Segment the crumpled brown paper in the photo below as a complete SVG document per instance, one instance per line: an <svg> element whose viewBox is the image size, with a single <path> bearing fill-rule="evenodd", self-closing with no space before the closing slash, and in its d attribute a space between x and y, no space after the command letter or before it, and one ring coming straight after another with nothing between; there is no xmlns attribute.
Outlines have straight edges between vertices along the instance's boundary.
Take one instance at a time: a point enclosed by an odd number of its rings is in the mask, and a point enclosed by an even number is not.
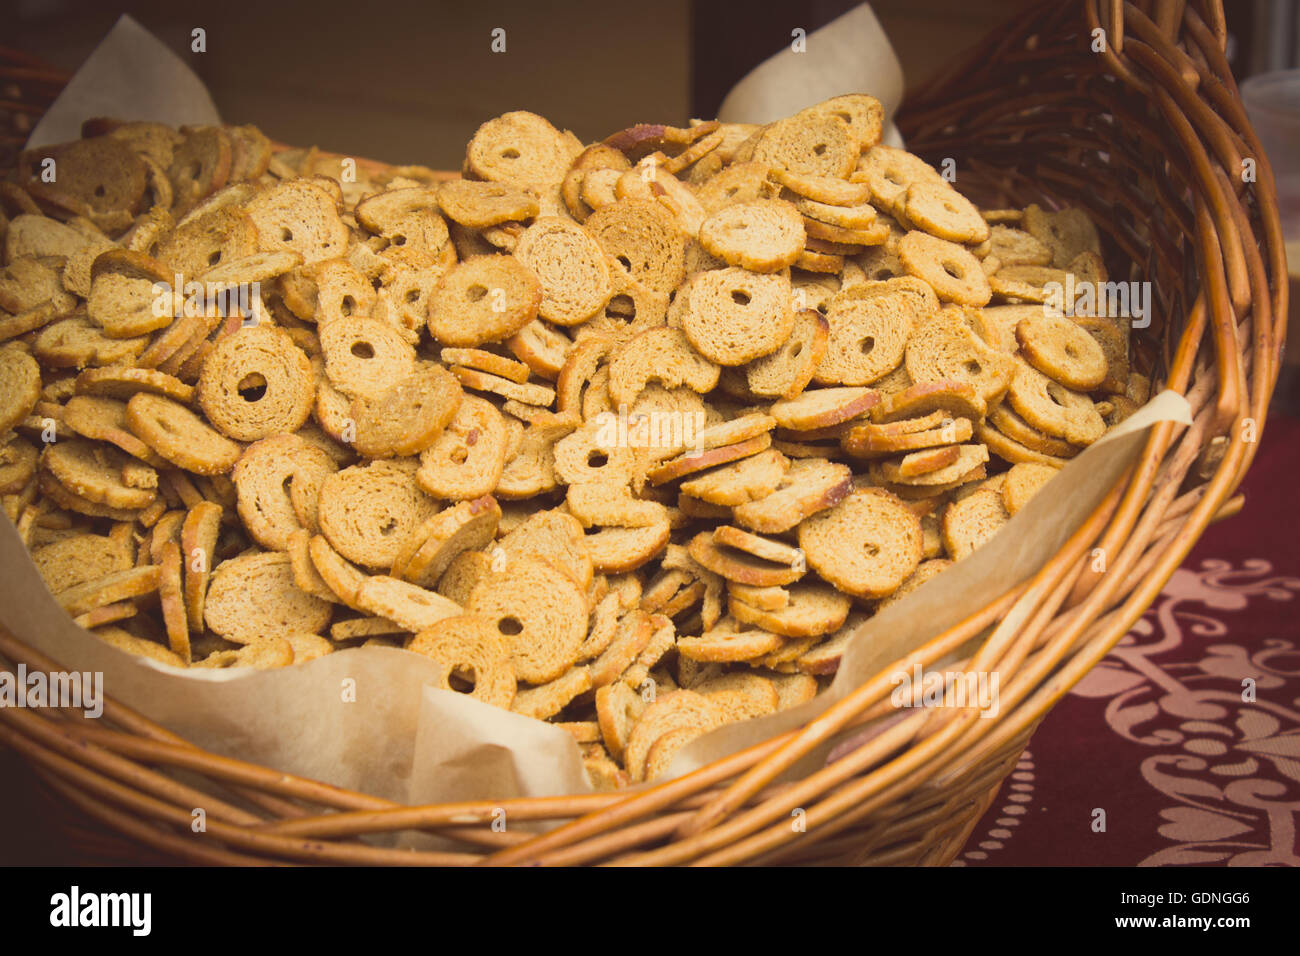
<svg viewBox="0 0 1300 956"><path fill-rule="evenodd" d="M401 650L375 647L344 650L307 663L276 671L183 671L134 657L105 644L74 624L46 589L11 523L0 523L0 620L11 632L71 670L102 672L106 693L209 751L409 804L572 794L590 790L573 737L559 728L429 686L434 668L430 660ZM696 741L676 757L669 774L678 774L805 722L888 665L1032 573L1058 549L1140 451L1149 427L1161 420L1191 421L1186 401L1167 392L1074 460L973 559L960 563L861 626L829 691L795 710L722 728ZM125 17L86 63L100 96L83 95L80 72L33 135L32 145L77 137L82 120L92 115L125 116L169 122L215 122L217 113L201 83L178 58L158 60L173 94L156 103L137 99L137 57L156 40Z"/></svg>

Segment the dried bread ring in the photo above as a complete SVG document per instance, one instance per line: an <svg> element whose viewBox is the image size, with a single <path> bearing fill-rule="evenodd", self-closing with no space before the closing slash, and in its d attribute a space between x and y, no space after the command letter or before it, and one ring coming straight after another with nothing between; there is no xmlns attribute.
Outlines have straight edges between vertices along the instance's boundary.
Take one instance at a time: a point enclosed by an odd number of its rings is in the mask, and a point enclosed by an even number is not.
<svg viewBox="0 0 1300 956"><path fill-rule="evenodd" d="M987 345L964 320L960 311L953 309L944 309L919 323L907 345L905 359L907 372L913 383L954 382L970 384L986 403L994 401L1006 391L1014 370L1015 362L1011 357Z"/></svg>
<svg viewBox="0 0 1300 956"><path fill-rule="evenodd" d="M1008 522L1010 516L1004 505L1001 493L997 488L984 487L960 500L954 501L945 509L942 520L942 537L944 545L953 560L959 560L969 555L988 540Z"/></svg>
<svg viewBox="0 0 1300 956"><path fill-rule="evenodd" d="M320 345L325 361L325 372L334 388L350 398L378 399L391 388L393 382L404 379L416 370L416 351L396 327L374 317L356 317L345 321L331 322L319 328Z"/></svg>
<svg viewBox="0 0 1300 956"><path fill-rule="evenodd" d="M439 282L430 299L428 314L429 331L438 342L444 345L468 347L506 339L518 333L536 318L542 301L543 288L538 276L519 259L511 256L476 256L454 266Z"/></svg>
<svg viewBox="0 0 1300 956"><path fill-rule="evenodd" d="M161 574L160 566L149 564L113 572L103 577L90 580L59 592L55 598L69 615L76 617L102 607L147 594L157 589Z"/></svg>
<svg viewBox="0 0 1300 956"><path fill-rule="evenodd" d="M511 111L485 122L478 129L466 148L466 165L475 178L533 189L553 187L561 182L580 147L574 150L564 136L545 118L527 111Z"/></svg>
<svg viewBox="0 0 1300 956"><path fill-rule="evenodd" d="M696 535L687 546L691 558L704 568L730 581L759 587L782 586L792 583L802 577L805 571L801 561L789 561L781 563L756 557L750 553L721 545L710 532L704 531Z"/></svg>
<svg viewBox="0 0 1300 956"><path fill-rule="evenodd" d="M700 227L698 240L705 250L728 264L756 272L775 272L794 264L804 249L805 237L802 217L794 206L781 200L757 200L727 206L708 217Z"/></svg>
<svg viewBox="0 0 1300 956"><path fill-rule="evenodd" d="M679 286L685 274L686 237L679 229L673 216L660 202L643 199L622 199L601 206L584 221L583 225L609 257L615 261L621 270L637 282L666 296Z"/></svg>
<svg viewBox="0 0 1300 956"><path fill-rule="evenodd" d="M877 381L902 364L914 324L922 317L913 298L901 292L883 293L861 287L839 293L832 299L826 314L829 330L826 352L814 376L815 381L826 384L863 385Z"/></svg>
<svg viewBox="0 0 1300 956"><path fill-rule="evenodd" d="M331 604L300 590L294 582L289 556L279 552L261 552L228 559L214 569L205 597L204 620L212 631L235 643L249 644L269 636L283 636L295 632L318 633L329 623Z"/></svg>
<svg viewBox="0 0 1300 956"><path fill-rule="evenodd" d="M227 437L246 442L295 431L305 422L310 413L315 395L315 378L309 358L282 329L267 325L255 325L240 329L217 344L207 356L198 383L198 403L210 422Z"/></svg>
<svg viewBox="0 0 1300 956"><path fill-rule="evenodd" d="M415 478L421 488L433 497L459 500L475 498L491 493L496 487L505 465L507 450L505 418L488 400L472 395L465 395L445 430L420 455L420 467Z"/></svg>
<svg viewBox="0 0 1300 956"><path fill-rule="evenodd" d="M26 487L36 473L40 454L34 445L20 437L14 436L0 448L0 495L18 494Z"/></svg>
<svg viewBox="0 0 1300 956"><path fill-rule="evenodd" d="M975 206L947 182L935 182L927 180L911 184L902 198L900 212L914 227L941 239L959 243L980 243L989 238L990 228Z"/></svg>
<svg viewBox="0 0 1300 956"><path fill-rule="evenodd" d="M78 374L75 383L76 394L112 398L125 402L138 392L147 392L163 396L185 404L193 402L195 388L177 378L154 369L135 368L124 366L111 366L87 369Z"/></svg>
<svg viewBox="0 0 1300 956"><path fill-rule="evenodd" d="M69 399L65 406L63 423L70 429L85 438L110 443L153 468L167 467L168 463L154 452L148 445L128 430L126 419L126 402L105 397L77 395Z"/></svg>
<svg viewBox="0 0 1300 956"><path fill-rule="evenodd" d="M237 491L237 509L247 531L256 542L269 550L287 551L290 535L301 529L314 530L317 498L324 480L338 468L324 450L310 444L295 434L281 434L250 444L230 475Z"/></svg>
<svg viewBox="0 0 1300 956"><path fill-rule="evenodd" d="M216 550L223 508L213 502L203 501L195 504L185 516L180 533L180 545L184 571L183 589L188 623L192 630L201 631L203 626L206 591L216 559Z"/></svg>
<svg viewBox="0 0 1300 956"><path fill-rule="evenodd" d="M1042 454L1064 459L1073 457L1078 454L1081 448L1062 439L1050 436L1028 424L1004 401L989 409L988 424L1011 440L1032 450Z"/></svg>
<svg viewBox="0 0 1300 956"><path fill-rule="evenodd" d="M740 505L763 497L775 490L791 466L789 460L776 449L767 449L756 454L719 467L683 481L679 488L682 496L728 507Z"/></svg>
<svg viewBox="0 0 1300 956"><path fill-rule="evenodd" d="M688 309L682 318L682 330L694 348L709 361L728 366L741 365L774 352L789 338L794 326L790 279L783 273L763 275L735 267L709 271L697 276L691 287Z"/></svg>
<svg viewBox="0 0 1300 956"><path fill-rule="evenodd" d="M487 617L471 614L463 614L445 618L415 635L405 648L431 659L438 665L434 684L441 689L465 694L486 704L508 709L516 696L516 681L509 643Z"/></svg>
<svg viewBox="0 0 1300 956"><path fill-rule="evenodd" d="M106 577L111 574L129 569L132 565L130 554L122 544L110 537L93 534L74 534L34 549L32 553L32 560L50 592L56 595L73 587Z"/></svg>
<svg viewBox="0 0 1300 956"><path fill-rule="evenodd" d="M853 182L862 182L869 186L874 204L891 213L896 213L903 205L908 188L916 183L947 184L940 174L924 160L902 149L882 144L877 144L863 152L850 178Z"/></svg>
<svg viewBox="0 0 1300 956"><path fill-rule="evenodd" d="M765 610L751 606L734 597L729 601L728 610L736 620L788 638L812 637L834 633L844 624L852 604L850 597L825 584L817 583L792 585L788 590L789 602L781 609Z"/></svg>
<svg viewBox="0 0 1300 956"><path fill-rule="evenodd" d="M1049 465L1033 463L1020 463L1013 466L1007 473L1001 489L1003 503L1009 515L1014 515L1061 470Z"/></svg>
<svg viewBox="0 0 1300 956"><path fill-rule="evenodd" d="M805 520L799 525L798 540L811 568L842 591L861 597L883 597L894 591L916 568L922 558L922 533L920 519L895 496L881 489L869 488L856 491L833 508Z"/></svg>
<svg viewBox="0 0 1300 956"><path fill-rule="evenodd" d="M1111 366L1100 344L1089 332L1066 317L1045 314L1023 319L1016 325L1015 334L1021 353L1027 362L1046 375L1073 390L1083 392L1098 388L1106 379Z"/></svg>
<svg viewBox="0 0 1300 956"><path fill-rule="evenodd" d="M343 557L365 567L391 569L405 539L434 512L437 504L418 487L414 479L415 463L409 460L394 461L384 459L343 469L327 477L320 487L318 518L322 534Z"/></svg>
<svg viewBox="0 0 1300 956"><path fill-rule="evenodd" d="M259 248L263 251L290 251L299 254L306 264L343 255L347 249L349 234L348 229L339 215L335 198L315 180L299 179L282 182L256 194L244 206L257 231Z"/></svg>
<svg viewBox="0 0 1300 956"><path fill-rule="evenodd" d="M399 380L385 393L374 399L361 396L354 400L351 411L356 424L355 447L360 454L370 458L381 458L417 455L434 443L454 417L462 400L462 391L455 377L439 364L428 362L420 365L411 375Z"/></svg>
<svg viewBox="0 0 1300 956"><path fill-rule="evenodd" d="M24 350L16 347L0 348L0 435L21 422L31 413L40 397L41 389L40 367L33 357Z"/></svg>
<svg viewBox="0 0 1300 956"><path fill-rule="evenodd" d="M80 439L71 439L57 442L48 446L42 457L42 464L62 486L82 498L117 509L142 509L151 504L157 495L156 488L141 488L128 486L123 480L123 468L131 459L116 446Z"/></svg>
<svg viewBox="0 0 1300 956"><path fill-rule="evenodd" d="M972 306L982 306L988 303L992 295L990 284L977 259L961 245L917 231L911 231L898 241L899 260L908 274L918 277L930 285L941 300Z"/></svg>
<svg viewBox="0 0 1300 956"><path fill-rule="evenodd" d="M219 433L188 408L162 396L140 392L127 403L126 420L130 430L163 458L182 469L202 475L219 475L229 473L242 454L242 447Z"/></svg>
<svg viewBox="0 0 1300 956"><path fill-rule="evenodd" d="M1088 445L1100 438L1106 427L1091 398L1054 381L1025 362L1018 360L1007 396L1008 403L1027 423L1051 436L1062 438L1071 444Z"/></svg>
<svg viewBox="0 0 1300 956"><path fill-rule="evenodd" d="M459 179L440 184L437 191L437 203L448 218L470 228L481 229L507 221L524 221L535 217L539 210L537 197L529 191L505 184Z"/></svg>
<svg viewBox="0 0 1300 956"><path fill-rule="evenodd" d="M536 314L542 318L563 326L576 325L592 317L609 299L612 293L612 284L606 254L592 234L579 224L556 217L540 217L520 237L514 252L515 258L534 273L542 285L542 298Z"/></svg>
<svg viewBox="0 0 1300 956"><path fill-rule="evenodd" d="M585 594L573 581L544 562L526 557L509 559L507 572L490 572L473 590L465 610L484 617L509 641L516 675L521 680L537 685L557 678L576 662L579 649L585 639L588 609Z"/></svg>
<svg viewBox="0 0 1300 956"><path fill-rule="evenodd" d="M708 392L716 386L720 372L719 366L701 356L681 329L664 326L651 329L637 336L613 353L609 368L609 395L615 405L633 406L642 391L653 381L671 389L684 386L698 393Z"/></svg>
<svg viewBox="0 0 1300 956"><path fill-rule="evenodd" d="M754 161L795 173L843 179L852 171L860 153L860 143L846 122L838 116L806 110L766 126L757 136L752 157Z"/></svg>
<svg viewBox="0 0 1300 956"><path fill-rule="evenodd" d="M481 549L493 541L501 516L500 506L490 495L475 500L459 502L431 517L408 537L394 562L392 570L395 576L425 587L430 587L439 580L455 558L464 551Z"/></svg>
<svg viewBox="0 0 1300 956"><path fill-rule="evenodd" d="M800 394L810 383L825 354L829 335L829 325L825 317L810 308L797 313L790 336L776 351L752 361L745 366L746 385L757 396L791 399Z"/></svg>
<svg viewBox="0 0 1300 956"><path fill-rule="evenodd" d="M833 507L852 491L852 473L846 465L830 462L820 458L793 461L788 471L771 494L735 507L733 514L736 521L754 531L772 534L784 532L794 527L807 517Z"/></svg>

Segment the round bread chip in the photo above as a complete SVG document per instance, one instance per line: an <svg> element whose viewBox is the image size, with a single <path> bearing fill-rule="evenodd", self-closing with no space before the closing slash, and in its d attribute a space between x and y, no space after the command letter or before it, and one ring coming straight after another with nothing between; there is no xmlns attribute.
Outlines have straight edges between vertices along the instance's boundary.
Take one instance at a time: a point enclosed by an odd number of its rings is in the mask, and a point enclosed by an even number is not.
<svg viewBox="0 0 1300 956"><path fill-rule="evenodd" d="M50 592L56 595L71 588L129 569L132 565L130 552L118 541L103 535L76 533L34 549L31 558Z"/></svg>
<svg viewBox="0 0 1300 956"><path fill-rule="evenodd" d="M576 325L592 317L609 299L612 293L612 284L605 251L593 236L582 225L557 217L540 217L521 235L514 252L515 258L534 273L541 283L542 297L537 313L542 318L563 326Z"/></svg>
<svg viewBox="0 0 1300 956"><path fill-rule="evenodd" d="M223 509L213 502L203 501L197 503L187 512L181 528L180 539L181 556L184 572L183 588L187 621L193 631L202 631L206 593L216 555L216 549Z"/></svg>
<svg viewBox="0 0 1300 956"><path fill-rule="evenodd" d="M1010 516L1003 503L1002 496L997 487L984 487L961 499L951 502L945 510L941 521L941 531L944 547L953 560L962 560L991 538L1006 524Z"/></svg>
<svg viewBox="0 0 1300 956"><path fill-rule="evenodd" d="M869 488L856 491L830 510L807 519L799 525L798 540L810 567L842 591L859 597L880 598L892 593L916 568L922 558L922 533L920 519L895 496L880 489Z"/></svg>
<svg viewBox="0 0 1300 956"><path fill-rule="evenodd" d="M267 325L244 327L223 339L209 352L200 375L197 392L199 405L210 422L227 437L240 441L252 441L297 430L309 416L315 395L315 377L308 357L282 329Z"/></svg>
<svg viewBox="0 0 1300 956"><path fill-rule="evenodd" d="M631 407L645 388L654 381L670 389L684 386L698 393L707 393L717 385L720 372L719 366L701 356L693 347L683 330L664 326L647 330L614 352L609 365L609 395L615 405Z"/></svg>
<svg viewBox="0 0 1300 956"><path fill-rule="evenodd" d="M869 186L873 200L877 207L895 214L903 207L908 188L917 183L947 184L941 175L931 166L919 157L899 148L877 143L863 153L850 177L851 181L865 183Z"/></svg>
<svg viewBox="0 0 1300 956"><path fill-rule="evenodd" d="M914 383L954 382L970 384L986 403L994 401L1005 392L1013 374L1015 363L1012 358L988 345L967 324L958 310L944 309L918 324L907 346L905 360L908 375Z"/></svg>
<svg viewBox="0 0 1300 956"><path fill-rule="evenodd" d="M794 326L790 280L786 274L759 275L737 267L707 271L696 277L691 287L689 305L682 319L682 330L696 350L707 359L720 365L740 365L776 351L789 338Z"/></svg>
<svg viewBox="0 0 1300 956"><path fill-rule="evenodd" d="M193 663L193 666L218 669L246 667L261 670L276 669L288 666L295 662L293 645L288 636L276 635L255 640L236 650L221 650L212 652L206 657Z"/></svg>
<svg viewBox="0 0 1300 956"><path fill-rule="evenodd" d="M877 391L863 387L835 387L816 389L804 392L796 398L775 402L769 411L780 427L794 431L808 431L830 427L852 420L868 412L880 402L881 396Z"/></svg>
<svg viewBox="0 0 1300 956"><path fill-rule="evenodd" d="M242 453L242 447L214 430L188 408L162 396L141 391L127 403L126 422L131 431L164 459L181 468L199 475L224 475L232 469Z"/></svg>
<svg viewBox="0 0 1300 956"><path fill-rule="evenodd" d="M289 251L299 254L305 264L343 255L347 249L349 234L347 227L339 215L335 198L315 180L297 179L282 182L255 194L244 206L256 229L259 247L262 251Z"/></svg>
<svg viewBox="0 0 1300 956"><path fill-rule="evenodd" d="M478 615L466 614L445 618L431 627L416 634L405 648L433 660L438 664L434 685L444 690L465 694L486 704L508 709L516 696L516 682L509 643L488 618Z"/></svg>
<svg viewBox="0 0 1300 956"><path fill-rule="evenodd" d="M1062 439L1049 436L1025 422L1006 402L1000 402L989 410L988 425L1000 432L1009 439L1034 451L1065 460L1079 454L1080 448Z"/></svg>
<svg viewBox="0 0 1300 956"><path fill-rule="evenodd" d="M736 443L702 451L691 450L652 469L646 474L651 484L659 485L724 464L758 454L772 445L770 433L763 433Z"/></svg>
<svg viewBox="0 0 1300 956"><path fill-rule="evenodd" d="M730 265L756 272L775 272L794 264L804 249L805 237L802 217L794 206L781 200L757 200L749 202L732 204L716 212L704 221L699 232L699 241L706 251Z"/></svg>
<svg viewBox="0 0 1300 956"><path fill-rule="evenodd" d="M851 599L828 585L817 583L795 584L788 589L789 602L780 609L766 610L749 605L733 596L728 605L729 612L738 621L790 638L811 637L834 633L844 624L851 606Z"/></svg>
<svg viewBox="0 0 1300 956"><path fill-rule="evenodd" d="M910 184L902 199L901 212L914 227L939 238L958 243L981 243L990 237L989 226L975 206L948 183L927 180Z"/></svg>
<svg viewBox="0 0 1300 956"><path fill-rule="evenodd" d="M941 300L963 305L982 306L988 303L992 294L989 282L977 259L961 245L917 231L911 231L898 242L898 256L907 273L921 279L931 286Z"/></svg>
<svg viewBox="0 0 1300 956"><path fill-rule="evenodd" d="M528 111L511 111L483 123L467 146L466 165L476 178L531 189L550 188L562 181L576 152L561 133L544 118Z"/></svg>
<svg viewBox="0 0 1300 956"><path fill-rule="evenodd" d="M1023 319L1016 326L1015 335L1024 359L1031 365L1049 377L1076 391L1089 391L1101 385L1108 375L1110 364L1100 345L1089 332L1068 318L1047 314Z"/></svg>
<svg viewBox="0 0 1300 956"><path fill-rule="evenodd" d="M428 519L407 538L393 564L393 575L425 587L431 587L439 580L455 558L464 551L484 548L492 542L500 522L501 512L499 505L490 495L475 500L459 502Z"/></svg>
<svg viewBox="0 0 1300 956"><path fill-rule="evenodd" d="M187 667L186 661L166 647L155 641L139 637L117 627L102 627L92 630L96 637L108 644L128 653L180 668Z"/></svg>
<svg viewBox="0 0 1300 956"><path fill-rule="evenodd" d="M1001 489L1003 503L1009 515L1014 515L1061 470L1049 465L1033 463L1020 463L1013 466L1007 473Z"/></svg>
<svg viewBox="0 0 1300 956"><path fill-rule="evenodd" d="M317 633L328 625L332 607L330 603L303 592L294 583L289 556L279 552L260 552L226 560L214 569L205 598L204 619L209 629L226 639L239 644L250 644L270 636L283 637L296 632Z"/></svg>
<svg viewBox="0 0 1300 956"><path fill-rule="evenodd" d="M825 317L812 309L797 312L791 334L779 349L745 365L746 383L750 391L759 396L792 399L801 393L811 381L824 356L829 336L829 325Z"/></svg>
<svg viewBox="0 0 1300 956"><path fill-rule="evenodd" d="M463 393L455 377L438 363L423 363L410 375L396 382L387 392L375 399L359 397L352 404L352 416L356 423L355 447L360 454L370 458L404 457L419 454L435 442L458 411Z"/></svg>
<svg viewBox="0 0 1300 956"><path fill-rule="evenodd" d="M775 490L790 467L790 461L777 450L769 449L700 474L683 481L679 489L682 496L729 507L743 504L763 497Z"/></svg>
<svg viewBox="0 0 1300 956"><path fill-rule="evenodd" d="M124 482L123 469L131 459L115 446L78 439L69 439L48 445L42 457L42 464L62 486L81 498L116 509L142 509L152 503L157 496L156 487L133 487Z"/></svg>
<svg viewBox="0 0 1300 956"><path fill-rule="evenodd" d="M320 486L318 518L322 534L342 556L363 566L374 568L391 568L406 538L435 511L436 503L420 490L414 479L415 465L411 460L377 460L364 465L355 465L329 475Z"/></svg>
<svg viewBox="0 0 1300 956"><path fill-rule="evenodd" d="M690 660L709 663L752 661L780 648L785 641L779 635L757 628L747 628L734 621L724 620L712 629L698 636L680 637L677 643L679 655Z"/></svg>
<svg viewBox="0 0 1300 956"><path fill-rule="evenodd" d="M403 380L415 371L417 361L414 349L397 328L380 319L360 316L342 320L335 320L317 328L326 371L330 384L349 398L379 399L390 390L394 382Z"/></svg>
<svg viewBox="0 0 1300 956"><path fill-rule="evenodd" d="M696 535L687 546L691 558L704 568L730 581L758 587L782 586L792 583L802 577L806 570L801 560L780 563L756 557L752 554L722 545L714 537L712 532L704 531Z"/></svg>
<svg viewBox="0 0 1300 956"><path fill-rule="evenodd" d="M872 413L873 420L882 425L898 425L892 431L898 434L921 431L940 425L943 420L964 418L976 421L983 419L987 411L987 404L969 381L949 381L936 379L909 386L888 396ZM880 432L888 434L891 430L882 428ZM929 416L938 416L931 423Z"/></svg>
<svg viewBox="0 0 1300 956"><path fill-rule="evenodd" d="M806 115L832 115L845 122L856 139L861 150L868 150L879 142L882 134L884 119L884 110L879 100L867 94L843 94L826 100L802 111Z"/></svg>
<svg viewBox="0 0 1300 956"><path fill-rule="evenodd" d="M168 463L160 457L145 443L129 431L126 420L126 401L98 396L75 395L65 404L62 424L83 437L113 444L128 454L154 468L166 467Z"/></svg>
<svg viewBox="0 0 1300 956"><path fill-rule="evenodd" d="M428 311L428 329L438 342L452 346L477 346L487 342L503 340L516 334L536 318L542 301L543 289L539 277L520 260L512 256L476 256L454 266L440 281L431 298Z"/></svg>
<svg viewBox="0 0 1300 956"><path fill-rule="evenodd" d="M838 116L806 110L768 125L757 135L752 156L753 161L795 173L845 179L853 169L861 150L860 143L846 122Z"/></svg>
<svg viewBox="0 0 1300 956"><path fill-rule="evenodd" d="M1031 426L1076 445L1088 445L1100 438L1106 427L1091 398L1054 381L1024 361L1016 361L1014 374L1007 395L1007 400L1014 410Z"/></svg>
<svg viewBox="0 0 1300 956"><path fill-rule="evenodd" d="M788 471L771 494L735 507L732 514L738 523L757 532L775 534L789 530L809 516L833 507L852 491L852 473L846 465L830 462L818 457L793 461Z"/></svg>
<svg viewBox="0 0 1300 956"><path fill-rule="evenodd" d="M36 472L40 454L31 443L20 437L14 436L0 450L0 495L16 494L22 491L28 484Z"/></svg>
<svg viewBox="0 0 1300 956"><path fill-rule="evenodd" d="M244 452L231 475L237 494L237 510L250 536L268 550L283 551L288 549L290 536L299 529L315 530L317 500L320 488L326 478L337 470L337 466L325 451L292 434L282 434L253 443Z"/></svg>
<svg viewBox="0 0 1300 956"><path fill-rule="evenodd" d="M578 585L546 563L526 557L512 557L505 572L490 572L474 587L466 607L467 612L486 618L509 642L516 676L527 683L539 684L558 678L575 663L586 634L588 608L585 595Z"/></svg>
<svg viewBox="0 0 1300 956"><path fill-rule="evenodd" d="M539 210L538 198L528 190L501 183L483 182L464 179L457 179L440 184L437 190L437 201L444 214L454 221L470 228L480 229L506 222L527 220L535 217Z"/></svg>
<svg viewBox="0 0 1300 956"><path fill-rule="evenodd" d="M30 354L18 347L0 347L0 435L23 421L32 411L40 397L41 389L40 367Z"/></svg>
<svg viewBox="0 0 1300 956"><path fill-rule="evenodd" d="M421 454L416 480L420 487L433 497L459 500L477 498L494 490L502 474L507 456L506 422L500 412L488 400L472 395L464 395L445 430Z"/></svg>
<svg viewBox="0 0 1300 956"><path fill-rule="evenodd" d="M621 270L637 282L654 291L666 295L676 289L684 277L686 237L679 229L673 215L658 201L643 199L623 199L603 205L588 217L583 224L607 255L616 262Z"/></svg>

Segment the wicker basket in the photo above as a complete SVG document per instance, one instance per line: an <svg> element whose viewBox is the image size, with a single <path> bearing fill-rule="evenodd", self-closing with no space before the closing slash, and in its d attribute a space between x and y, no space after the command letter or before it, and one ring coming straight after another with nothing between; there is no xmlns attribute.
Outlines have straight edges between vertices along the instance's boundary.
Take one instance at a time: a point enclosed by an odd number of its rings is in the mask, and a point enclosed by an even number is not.
<svg viewBox="0 0 1300 956"><path fill-rule="evenodd" d="M1112 248L1112 274L1153 282L1155 321L1139 350L1156 380L1188 397L1195 419L1191 428L1166 422L1152 430L1141 458L1045 568L879 675L807 725L676 779L634 792L408 807L207 753L115 702L97 722L69 713L0 709L0 742L17 750L83 820L172 859L223 864L288 862L401 864L540 863L728 864L757 863L947 864L954 858L1046 712L1138 620L1211 520L1237 507L1233 495L1253 455L1277 372L1287 310L1284 253L1271 171L1246 117L1224 54L1226 30L1220 1L1087 2L1040 5L1009 24L913 100L899 121L910 147L936 161L955 158L963 190L995 206L1034 202L1081 204L1094 213ZM1002 678L1000 716L984 721L967 711L912 711L828 765L794 782L777 782L801 757L842 731L890 713L888 672L935 663L1013 612L1024 626L996 628L965 666L971 670L997 670ZM449 849L436 852L381 848L363 837L405 830L437 833ZM0 634L0 655L30 668L58 667L11 634ZM492 831L493 813L503 809L511 821L561 822L545 833ZM209 808L206 834L191 833L191 807ZM1109 571L1095 575L1088 559L1094 547L1107 549ZM1255 182L1241 175L1247 159L1256 160Z"/></svg>

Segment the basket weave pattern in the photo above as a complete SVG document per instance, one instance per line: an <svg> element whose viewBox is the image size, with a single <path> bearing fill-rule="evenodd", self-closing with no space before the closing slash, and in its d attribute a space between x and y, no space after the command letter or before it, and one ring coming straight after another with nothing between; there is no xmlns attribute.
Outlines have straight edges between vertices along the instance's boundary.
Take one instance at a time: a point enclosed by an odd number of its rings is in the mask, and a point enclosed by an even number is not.
<svg viewBox="0 0 1300 956"><path fill-rule="evenodd" d="M639 791L408 807L205 752L118 703L109 702L100 721L69 712L0 709L0 743L20 752L50 788L71 803L85 824L174 859L213 864L308 863L402 864L543 863L723 864L764 863L946 864L954 858L1048 709L1119 640L1148 607L1209 522L1240 507L1235 492L1253 456L1277 372L1287 309L1284 253L1271 170L1245 115L1224 54L1226 35L1221 1L1047 3L1021 15L911 100L899 123L911 149L934 161L955 159L959 188L984 205L1083 205L1109 240L1112 277L1152 282L1152 322L1136 352L1156 384L1186 395L1195 420L1190 427L1165 422L1152 430L1140 459L1045 568L874 678L805 726L678 778ZM995 720L957 709L899 711L891 706L889 672L929 667L991 629L962 669L1000 674L1000 712ZM790 781L786 772L830 739L884 717L832 762ZM60 669L17 637L0 631L0 666ZM362 837L418 830L442 837L438 850L393 849ZM207 832L191 832L192 807L207 809ZM489 824L503 809L512 826L497 833ZM1106 571L1094 573L1091 554L1104 548Z"/></svg>

